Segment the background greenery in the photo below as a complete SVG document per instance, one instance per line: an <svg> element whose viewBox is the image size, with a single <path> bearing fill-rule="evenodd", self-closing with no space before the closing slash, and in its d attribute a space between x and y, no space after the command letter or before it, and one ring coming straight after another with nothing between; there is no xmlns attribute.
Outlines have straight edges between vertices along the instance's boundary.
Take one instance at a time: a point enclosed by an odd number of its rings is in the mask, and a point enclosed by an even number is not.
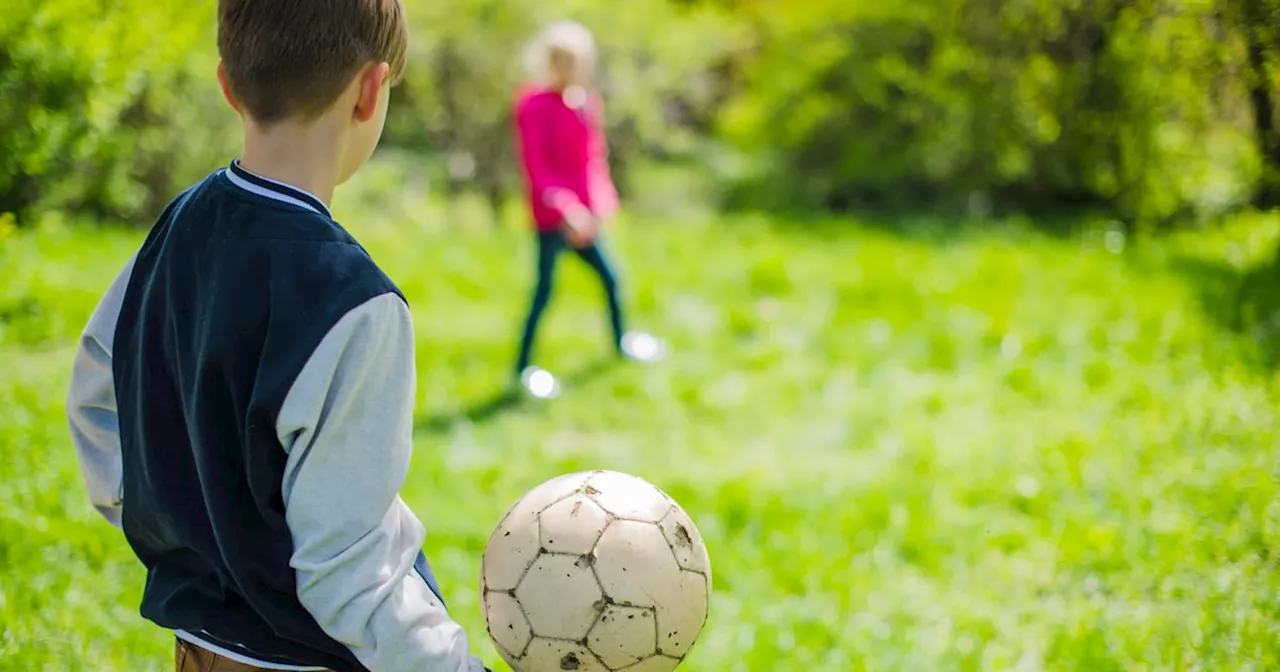
<svg viewBox="0 0 1280 672"><path fill-rule="evenodd" d="M1267 210L1280 193L1280 143L1274 102L1280 19L1272 0L631 0L468 0L410 3L414 52L377 159L337 196L336 212L411 298L419 337L418 455L405 494L429 527L429 552L478 653L498 664L478 619L478 557L501 512L526 489L562 471L601 467L633 472L662 485L688 509L708 540L716 575L711 621L684 670L1263 670L1280 668L1280 507L1276 364L1280 364L1280 217ZM62 409L76 334L166 199L237 153L236 125L214 84L213 0L7 0L0 24L0 671L166 670L171 639L136 615L142 571L119 536L88 507ZM568 263L543 335L540 362L567 377L567 396L548 406L519 405L503 394L532 261L508 124L522 44L544 21L569 14L596 28L603 50L613 158L628 208L608 242L619 258L635 321L673 341L674 361L652 369L603 364L605 326L596 288L581 267Z"/></svg>
<svg viewBox="0 0 1280 672"><path fill-rule="evenodd" d="M1097 210L1110 213L1129 226L1201 220L1275 198L1280 151L1274 95L1278 38L1275 0L790 0L784 3L743 0L467 0L439 3L409 1L414 40L408 82L397 91L385 147L415 152L429 188L446 195L476 194L498 215L520 185L514 166L508 107L521 74L521 47L544 22L566 15L581 19L600 33L614 157L625 191L629 167L643 161L694 166L709 177L713 195L733 206L799 209L932 208L945 212ZM236 153L232 124L213 82L213 0L153 3L136 0L12 0L0 20L0 147L0 209L27 223L56 208L144 224L173 191Z"/></svg>

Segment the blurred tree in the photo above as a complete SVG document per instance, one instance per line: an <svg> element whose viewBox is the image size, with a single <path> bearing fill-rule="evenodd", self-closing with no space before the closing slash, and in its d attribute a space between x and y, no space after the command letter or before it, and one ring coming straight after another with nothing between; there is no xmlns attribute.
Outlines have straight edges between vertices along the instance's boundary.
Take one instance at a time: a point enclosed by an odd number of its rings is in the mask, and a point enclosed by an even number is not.
<svg viewBox="0 0 1280 672"><path fill-rule="evenodd" d="M760 50L749 66L749 78L722 119L724 136L757 162L740 195L776 207L919 206L922 202L957 208L976 195L1017 206L1102 205L1131 221L1165 221L1183 214L1212 215L1248 199L1253 182L1257 151L1234 110L1241 88L1223 79L1224 43L1212 33L1215 1L1133 0L924 0L870 4L796 0L752 5Z"/></svg>
<svg viewBox="0 0 1280 672"><path fill-rule="evenodd" d="M633 0L462 0L450 4L407 0L412 36L408 80L396 90L384 145L407 150L448 199L474 193L497 209L521 187L509 112L521 78L523 47L548 20L576 17L594 30L601 48L613 166L624 197L630 197L630 169L641 161L697 162L730 190L732 204L803 209L864 207L1027 208L1100 207L1133 222L1167 222L1182 216L1209 216L1246 203L1280 202L1280 124L1275 85L1280 29L1280 0L787 0ZM138 0L10 0L0 18L0 209L26 223L53 208L142 223L181 186L226 161L235 148L234 117L221 102L214 79L213 0L176 5Z"/></svg>
<svg viewBox="0 0 1280 672"><path fill-rule="evenodd" d="M1280 205L1280 132L1277 128L1277 115L1275 95L1277 48L1280 44L1280 3L1275 0L1223 0L1221 12L1231 29L1242 37L1247 55L1247 64L1244 75L1248 91L1256 141L1264 164L1254 199L1255 205L1266 207Z"/></svg>
<svg viewBox="0 0 1280 672"><path fill-rule="evenodd" d="M214 3L210 0L181 4L126 0L106 4L89 0L11 0L0 15L0 176L0 213L14 213L19 224L29 223L40 211L55 208L87 211L100 217L146 224L178 187L204 174L210 166L229 157L233 116L217 99L217 87L211 85L216 57L210 40Z"/></svg>

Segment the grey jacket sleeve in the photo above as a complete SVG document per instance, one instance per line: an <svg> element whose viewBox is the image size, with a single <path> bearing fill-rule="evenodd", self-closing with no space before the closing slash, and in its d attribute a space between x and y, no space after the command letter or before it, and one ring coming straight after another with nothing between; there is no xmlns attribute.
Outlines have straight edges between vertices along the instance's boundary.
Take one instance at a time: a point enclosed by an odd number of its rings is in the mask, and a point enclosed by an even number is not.
<svg viewBox="0 0 1280 672"><path fill-rule="evenodd" d="M117 406L112 369L112 356L116 323L134 264L132 257L100 301L81 335L74 360L70 386L66 401L66 410L73 442L92 505L114 526L121 528L122 461Z"/></svg>
<svg viewBox="0 0 1280 672"><path fill-rule="evenodd" d="M316 349L289 392L277 420L278 437L289 453L283 484L287 523L293 538L298 597L326 633L343 644L372 672L479 672L485 669L479 659L470 655L468 638L412 566L425 538L424 528L398 494L410 464L416 383L413 326L408 308L396 294L382 294L353 310L337 323Z"/></svg>

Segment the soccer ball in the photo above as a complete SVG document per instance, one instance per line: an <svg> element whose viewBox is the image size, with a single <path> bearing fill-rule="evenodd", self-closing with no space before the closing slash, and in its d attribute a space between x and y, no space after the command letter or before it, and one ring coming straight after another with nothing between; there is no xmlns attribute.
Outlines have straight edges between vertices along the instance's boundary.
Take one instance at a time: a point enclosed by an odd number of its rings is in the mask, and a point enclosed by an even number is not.
<svg viewBox="0 0 1280 672"><path fill-rule="evenodd" d="M707 617L711 582L710 560L699 532L682 508L658 488L635 476L608 471L566 474L537 486L516 502L497 525L484 550L481 578L482 609L490 637L507 663L518 672L671 672L682 661L701 632Z"/></svg>

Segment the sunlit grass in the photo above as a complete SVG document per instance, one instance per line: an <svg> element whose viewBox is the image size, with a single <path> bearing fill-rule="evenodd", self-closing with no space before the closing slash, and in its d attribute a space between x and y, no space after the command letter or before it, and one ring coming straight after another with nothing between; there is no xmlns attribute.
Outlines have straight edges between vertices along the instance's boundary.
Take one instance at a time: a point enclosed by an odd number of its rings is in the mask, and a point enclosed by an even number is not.
<svg viewBox="0 0 1280 672"><path fill-rule="evenodd" d="M670 491L695 518L711 549L716 586L710 623L683 670L993 670L1272 669L1280 665L1276 387L1256 334L1237 334L1219 319L1232 273L1267 264L1276 242L1276 220L1256 217L1220 232L1120 247L1099 235L1051 239L1010 224L944 234L925 226L901 234L854 222L794 223L748 218L636 218L623 223L610 242L621 263L633 323L670 339L675 356L658 368L595 364L608 354L605 317L592 278L568 258L540 343L538 362L569 377L565 397L547 406L485 407L507 385L521 313L529 291L532 242L523 229L452 225L405 193L403 207L374 209L353 197L339 203L339 216L407 293L417 323L420 429L406 496L429 528L428 549L455 614L471 631L477 652L499 665L480 624L477 593L479 552L502 511L529 487L563 471L600 466L635 473ZM170 668L171 638L136 616L142 572L124 542L87 504L61 409L75 336L101 293L143 235L69 228L8 238L0 253L0 669L134 671ZM1221 271L1215 285L1184 269L1194 260Z"/></svg>

